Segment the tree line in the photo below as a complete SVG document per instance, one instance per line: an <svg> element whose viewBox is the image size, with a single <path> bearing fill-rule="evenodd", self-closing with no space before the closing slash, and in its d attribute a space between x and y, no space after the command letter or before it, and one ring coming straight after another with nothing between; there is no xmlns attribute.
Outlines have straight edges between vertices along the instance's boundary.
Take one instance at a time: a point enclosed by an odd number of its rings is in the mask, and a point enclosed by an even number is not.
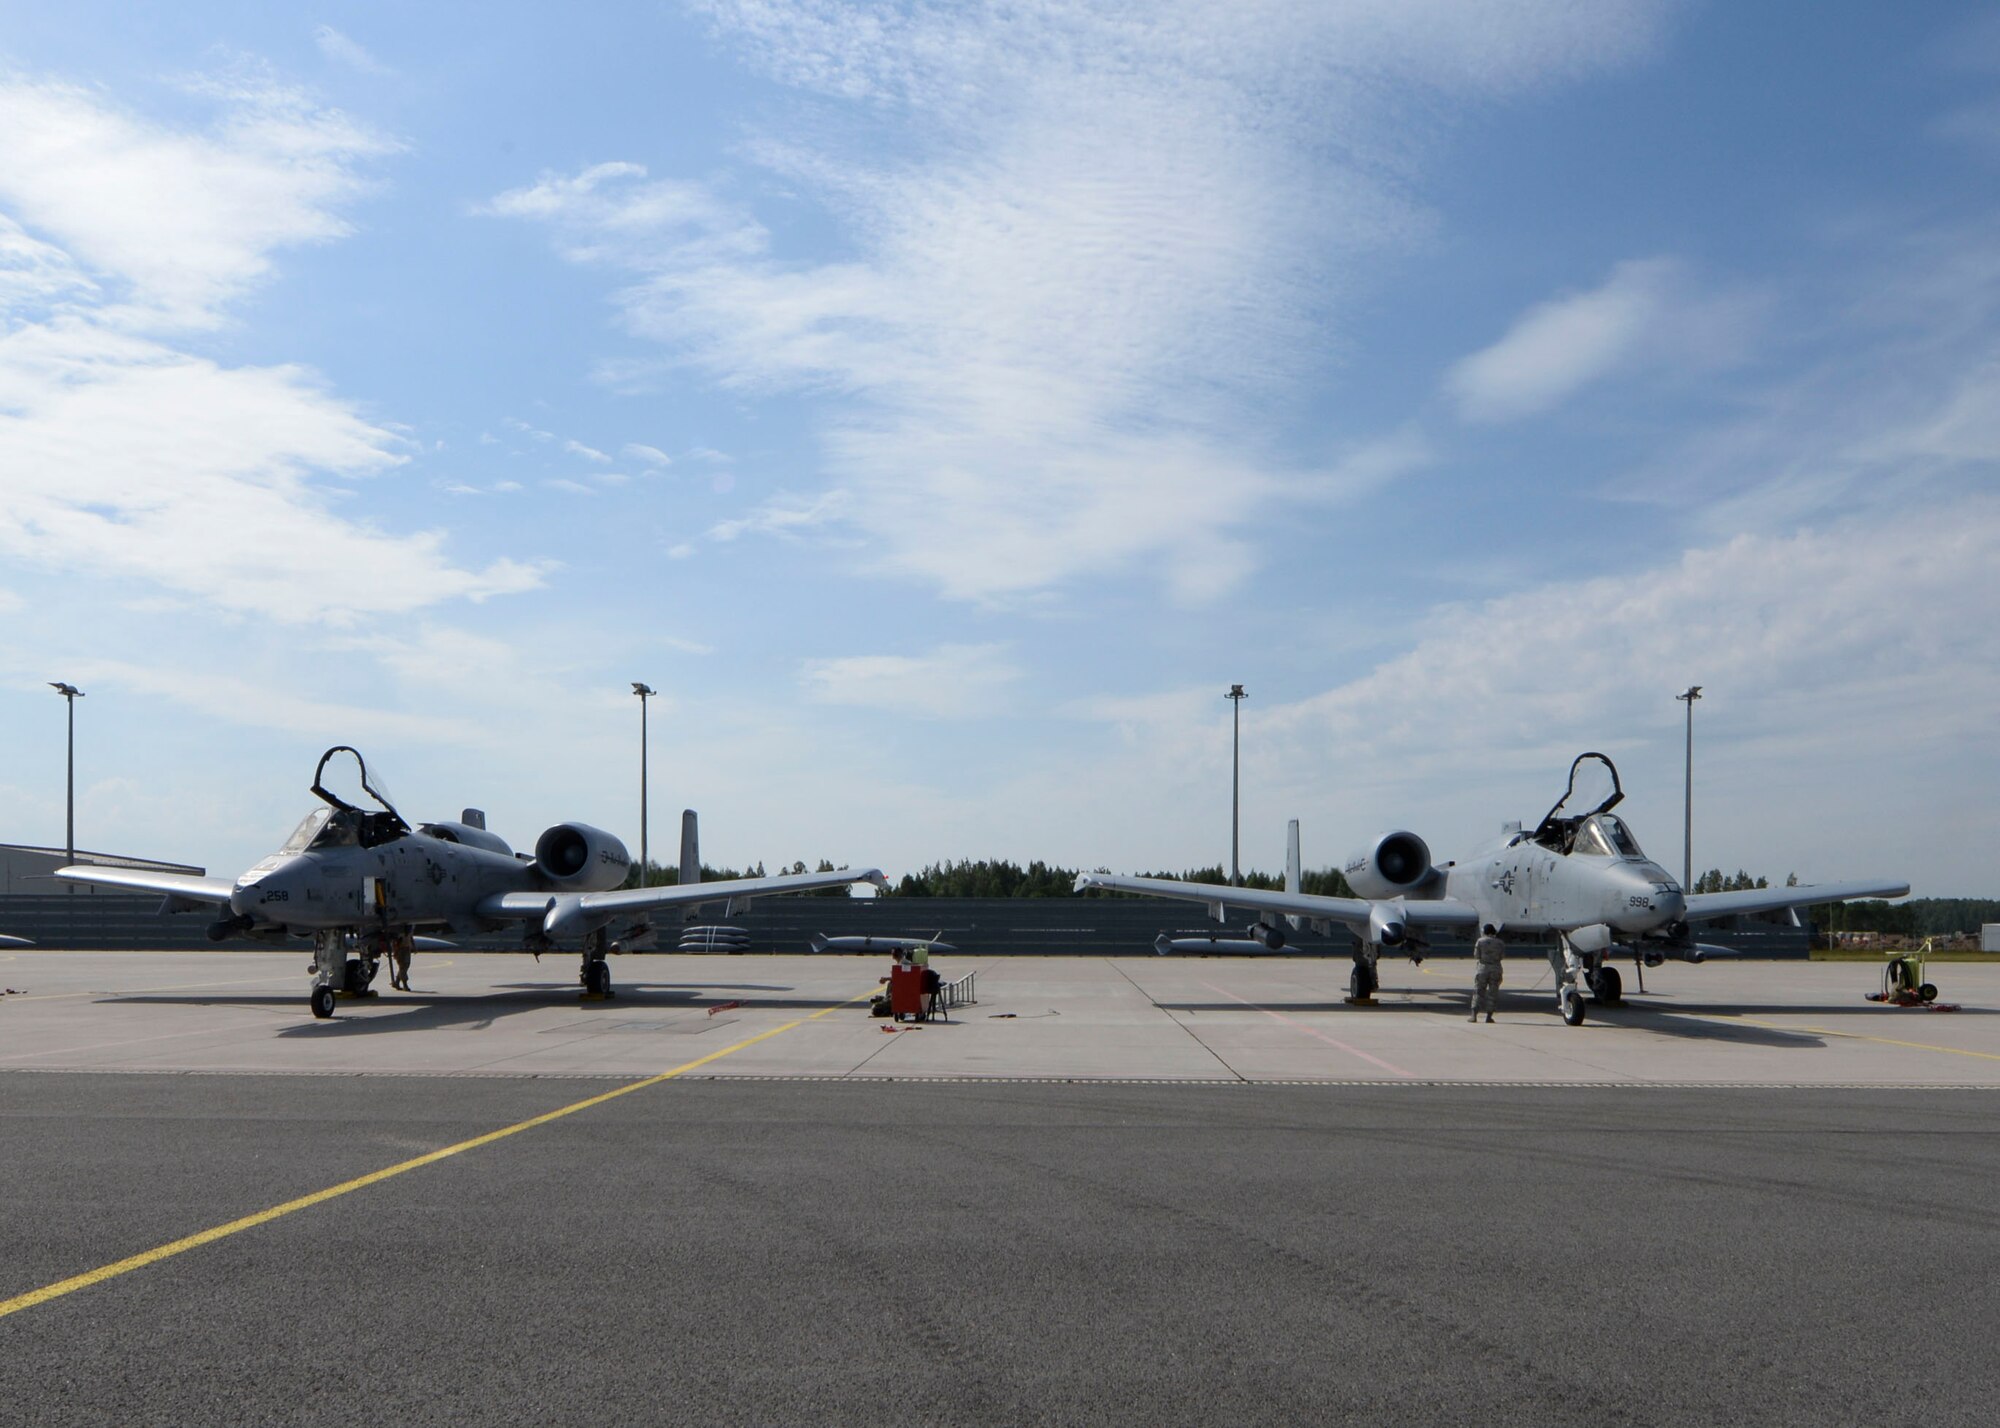
<svg viewBox="0 0 2000 1428"><path fill-rule="evenodd" d="M1079 870L1035 860L1025 866L1006 859L967 859L938 862L901 878L890 890L894 896L982 898L1039 898L1072 896ZM1337 896L1353 895L1344 877L1337 868L1301 872L1301 890L1308 893ZM1230 880L1219 865L1184 870L1142 872L1136 876L1227 886ZM1276 890L1284 887L1281 876L1250 870L1242 875L1244 887ZM1086 896L1109 896L1092 890ZM1105 867L1089 871L1110 872Z"/></svg>
<svg viewBox="0 0 2000 1428"><path fill-rule="evenodd" d="M775 874L768 874L761 860L754 865L741 869L701 864L700 881L705 882L803 874L809 871L822 872L837 871L836 864L821 858L815 868L809 869L802 859L788 866L780 864ZM678 866L665 866L649 860L644 869L643 886L677 886L680 881ZM845 883L803 895L826 897L850 897L850 888ZM636 863L623 884L626 889L642 886L641 872Z"/></svg>

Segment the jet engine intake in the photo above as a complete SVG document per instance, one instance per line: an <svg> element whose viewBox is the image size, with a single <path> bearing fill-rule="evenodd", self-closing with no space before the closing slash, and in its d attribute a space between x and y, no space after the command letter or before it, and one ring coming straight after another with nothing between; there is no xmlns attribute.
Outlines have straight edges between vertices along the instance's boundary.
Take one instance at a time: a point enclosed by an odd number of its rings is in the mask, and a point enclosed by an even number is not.
<svg viewBox="0 0 2000 1428"><path fill-rule="evenodd" d="M617 837L579 822L553 825L540 836L535 847L534 867L547 884L560 889L594 891L618 887L624 880L632 863L628 851Z"/></svg>
<svg viewBox="0 0 2000 1428"><path fill-rule="evenodd" d="M1251 939L1264 947L1274 951L1282 949L1286 944L1286 935L1282 926L1260 921L1251 926L1248 930Z"/></svg>
<svg viewBox="0 0 2000 1428"><path fill-rule="evenodd" d="M1419 836L1406 830L1382 834L1371 846L1347 861L1343 871L1355 895L1364 899L1378 900L1416 893L1439 876L1433 866L1429 848Z"/></svg>

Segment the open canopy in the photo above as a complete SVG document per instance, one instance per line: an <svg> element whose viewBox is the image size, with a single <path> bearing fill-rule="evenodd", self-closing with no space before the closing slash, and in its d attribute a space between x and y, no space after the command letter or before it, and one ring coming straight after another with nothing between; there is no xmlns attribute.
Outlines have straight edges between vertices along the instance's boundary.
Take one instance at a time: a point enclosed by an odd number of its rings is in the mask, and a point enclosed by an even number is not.
<svg viewBox="0 0 2000 1428"><path fill-rule="evenodd" d="M1595 815L1605 813L1622 801L1624 794L1615 766L1607 756L1596 752L1586 752L1573 760L1566 792L1542 819L1533 836L1536 842L1565 853L1570 852L1580 826Z"/></svg>
<svg viewBox="0 0 2000 1428"><path fill-rule="evenodd" d="M305 832L311 837L310 846L320 847L335 839L373 846L408 834L411 827L391 803L378 777L372 775L359 751L350 746L334 746L323 753L316 768L311 791L332 807L333 812L316 831L302 826L294 838Z"/></svg>

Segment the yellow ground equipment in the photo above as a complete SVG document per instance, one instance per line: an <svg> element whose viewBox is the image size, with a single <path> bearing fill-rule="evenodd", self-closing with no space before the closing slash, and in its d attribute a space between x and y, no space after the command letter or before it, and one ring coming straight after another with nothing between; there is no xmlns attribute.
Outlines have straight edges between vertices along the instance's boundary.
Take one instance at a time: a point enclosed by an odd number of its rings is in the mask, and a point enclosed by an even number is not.
<svg viewBox="0 0 2000 1428"><path fill-rule="evenodd" d="M1915 951L1900 951L1891 956L1884 968L1882 990L1878 993L1868 993L1866 999L1900 1007L1930 1006L1936 1002L1939 990L1926 978L1927 958L1931 948L1931 939L1926 939Z"/></svg>

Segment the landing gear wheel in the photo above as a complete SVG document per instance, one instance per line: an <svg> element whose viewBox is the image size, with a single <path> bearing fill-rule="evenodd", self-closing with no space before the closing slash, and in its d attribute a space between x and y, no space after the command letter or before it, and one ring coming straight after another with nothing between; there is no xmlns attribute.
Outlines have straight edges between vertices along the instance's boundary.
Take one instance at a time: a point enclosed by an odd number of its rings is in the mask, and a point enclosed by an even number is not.
<svg viewBox="0 0 2000 1428"><path fill-rule="evenodd" d="M366 992L379 967L375 962L349 958L344 964L341 989L352 995L362 995Z"/></svg>
<svg viewBox="0 0 2000 1428"><path fill-rule="evenodd" d="M1593 980L1592 987L1596 1000L1603 1005L1618 1005L1622 999L1622 979L1617 969L1607 966L1599 969Z"/></svg>
<svg viewBox="0 0 2000 1428"><path fill-rule="evenodd" d="M1372 996L1377 988L1377 979L1374 969L1364 962L1355 961L1350 979L1350 998L1354 1000L1362 1000Z"/></svg>
<svg viewBox="0 0 2000 1428"><path fill-rule="evenodd" d="M318 985L313 988L310 995L310 1005L313 1016L317 1019L327 1019L333 1017L336 1001L335 990L329 985Z"/></svg>
<svg viewBox="0 0 2000 1428"><path fill-rule="evenodd" d="M1574 987L1564 987L1559 994L1559 1008L1562 1018L1567 1025L1574 1026L1583 1025L1585 1018L1585 1003Z"/></svg>
<svg viewBox="0 0 2000 1428"><path fill-rule="evenodd" d="M593 961L587 965L584 974L584 986L587 995L606 997L611 996L611 979L608 964L602 961Z"/></svg>
<svg viewBox="0 0 2000 1428"><path fill-rule="evenodd" d="M1927 1003L1934 1002L1939 992L1933 983L1924 982L1918 989L1918 996L1922 1002Z"/></svg>

